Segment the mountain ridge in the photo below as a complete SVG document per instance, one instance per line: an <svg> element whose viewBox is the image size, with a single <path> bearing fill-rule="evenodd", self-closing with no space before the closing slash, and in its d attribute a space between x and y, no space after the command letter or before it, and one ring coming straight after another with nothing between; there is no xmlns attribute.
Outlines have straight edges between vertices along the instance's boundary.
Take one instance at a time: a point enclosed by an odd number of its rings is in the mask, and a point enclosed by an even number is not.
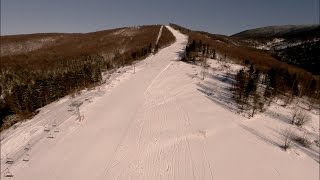
<svg viewBox="0 0 320 180"><path fill-rule="evenodd" d="M251 29L245 30L232 35L230 36L233 37L246 38L251 37L249 38L258 37L256 38L263 37L272 37L287 36L291 34L296 34L319 29L320 27L320 25L316 24L310 24L306 25L280 25L268 26Z"/></svg>

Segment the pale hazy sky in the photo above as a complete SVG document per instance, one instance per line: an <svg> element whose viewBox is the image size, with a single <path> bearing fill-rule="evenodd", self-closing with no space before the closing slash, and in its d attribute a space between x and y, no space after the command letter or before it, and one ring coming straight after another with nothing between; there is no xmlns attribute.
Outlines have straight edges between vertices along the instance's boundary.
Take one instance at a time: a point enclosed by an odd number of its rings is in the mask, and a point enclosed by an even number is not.
<svg viewBox="0 0 320 180"><path fill-rule="evenodd" d="M214 33L230 35L247 29L270 25L291 24L319 24L319 0L179 0L104 0L1 0L1 34L19 34L43 32L88 32L125 26L129 26L149 24L168 24L170 21L192 29L206 31Z"/></svg>

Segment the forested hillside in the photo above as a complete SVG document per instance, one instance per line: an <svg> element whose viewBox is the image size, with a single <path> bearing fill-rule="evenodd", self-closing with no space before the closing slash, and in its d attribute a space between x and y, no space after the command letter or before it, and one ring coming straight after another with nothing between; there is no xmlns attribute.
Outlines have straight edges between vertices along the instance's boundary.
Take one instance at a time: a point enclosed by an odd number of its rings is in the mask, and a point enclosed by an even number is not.
<svg viewBox="0 0 320 180"><path fill-rule="evenodd" d="M275 57L276 57L282 61L294 65L296 65L316 75L320 75L320 70L319 72L320 66L320 41L311 41L307 42L303 42L297 45L284 48L275 49L272 51Z"/></svg>
<svg viewBox="0 0 320 180"><path fill-rule="evenodd" d="M162 34L157 45L155 44L161 25L151 25L149 26L129 27L83 34L41 34L1 36L1 49L0 90L1 94L0 103L0 124L2 129L10 126L16 122L29 117L35 114L37 109L66 95L76 92L85 88L89 88L101 83L102 77L102 72L122 66L144 58L157 49L168 45L176 40L171 32L164 26Z"/></svg>
<svg viewBox="0 0 320 180"><path fill-rule="evenodd" d="M171 23L172 27L181 31L189 36L189 41L183 61L202 65L205 69L206 63L206 58L217 59L222 62L231 61L238 64L244 65L246 68L239 71L235 77L231 77L233 80L233 89L229 90L233 92L235 100L238 104L240 109L248 111L248 109L252 111L251 117L258 111L263 111L265 105L269 105L275 98L279 98L283 100L285 105L290 104L295 97L306 97L309 101L309 108L319 108L320 100L320 85L319 76L315 75L303 69L281 61L275 58L273 53L263 50L256 49L249 46L245 46L244 44L238 45L237 41L231 38L224 37L224 40L208 33L193 31ZM285 51L280 51L287 56L294 57L305 65L311 66L312 64L308 61L303 61L303 58L298 56L290 48ZM315 54L315 51L311 51Z"/></svg>
<svg viewBox="0 0 320 180"><path fill-rule="evenodd" d="M315 25L295 25L273 26L265 27L254 29L244 31L231 36L231 40L232 39L243 42L242 44L245 44L253 48L267 50L277 59L281 61L304 69L316 75L319 75L319 62L320 56L319 51L320 29L320 25Z"/></svg>

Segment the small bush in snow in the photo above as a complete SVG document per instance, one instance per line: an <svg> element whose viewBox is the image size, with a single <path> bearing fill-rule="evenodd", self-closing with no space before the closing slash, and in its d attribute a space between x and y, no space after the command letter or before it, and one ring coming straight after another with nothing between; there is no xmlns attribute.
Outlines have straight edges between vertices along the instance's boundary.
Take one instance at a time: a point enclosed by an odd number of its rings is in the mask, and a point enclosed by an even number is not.
<svg viewBox="0 0 320 180"><path fill-rule="evenodd" d="M294 124L297 114L301 113L300 112L300 109L298 108L294 108L291 113L292 118L292 122L291 120L292 124Z"/></svg>
<svg viewBox="0 0 320 180"><path fill-rule="evenodd" d="M298 126L302 126L310 122L311 121L311 117L306 111L299 109L294 109L293 113L292 114L292 123Z"/></svg>
<svg viewBox="0 0 320 180"><path fill-rule="evenodd" d="M291 129L287 129L283 132L284 142L284 143L282 147L285 151L286 150L291 147L292 143L293 131Z"/></svg>

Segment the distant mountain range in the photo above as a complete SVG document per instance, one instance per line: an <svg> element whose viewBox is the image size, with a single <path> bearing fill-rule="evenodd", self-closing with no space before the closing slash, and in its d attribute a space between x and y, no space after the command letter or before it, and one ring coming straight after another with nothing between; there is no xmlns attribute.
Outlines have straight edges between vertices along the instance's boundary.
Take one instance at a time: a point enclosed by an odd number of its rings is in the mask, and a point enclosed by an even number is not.
<svg viewBox="0 0 320 180"><path fill-rule="evenodd" d="M233 35L230 37L257 39L283 38L300 38L298 39L305 38L303 39L308 38L320 37L320 25L284 25L280 26L270 26L243 31Z"/></svg>
<svg viewBox="0 0 320 180"><path fill-rule="evenodd" d="M267 50L271 52L278 60L294 65L298 66L316 75L320 75L320 35L320 25L285 25L281 26L271 26L253 29L240 32L229 37L235 40L244 42L242 44L258 49Z"/></svg>

